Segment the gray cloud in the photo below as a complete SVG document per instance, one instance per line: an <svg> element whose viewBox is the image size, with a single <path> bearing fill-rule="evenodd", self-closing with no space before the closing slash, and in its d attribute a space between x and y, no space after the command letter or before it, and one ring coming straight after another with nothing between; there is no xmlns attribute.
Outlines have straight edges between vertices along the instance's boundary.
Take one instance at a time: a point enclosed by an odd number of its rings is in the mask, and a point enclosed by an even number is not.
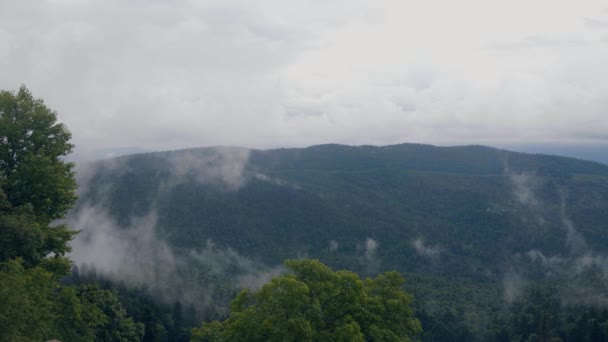
<svg viewBox="0 0 608 342"><path fill-rule="evenodd" d="M250 150L245 148L231 147L212 147L201 149L194 149L166 152L156 156L158 172L163 175L159 180L153 202L172 191L177 186L185 183L200 184L212 184L219 185L229 191L237 190L248 182L251 177L284 186L298 187L282 180L269 177L258 173L250 175L245 171L249 160ZM78 186L78 195L84 197L91 188L91 180L101 174L110 174L114 177L121 177L134 171L130 165L131 156L125 156L98 161L76 163L76 175ZM94 189L96 193L97 201L106 202L109 194L114 190L114 184L111 180L107 182L97 182Z"/></svg>
<svg viewBox="0 0 608 342"><path fill-rule="evenodd" d="M188 150L170 154L167 158L167 162L171 165L169 180L162 186L171 188L178 184L188 181L193 181L200 184L211 183L222 183L231 189L239 189L246 181L244 171L249 159L250 150L244 148L228 147L215 147L210 149L198 150Z"/></svg>
<svg viewBox="0 0 608 342"><path fill-rule="evenodd" d="M422 256L433 260L439 257L441 253L441 249L440 245L429 245L425 243L423 238L418 238L412 241L413 248L418 254Z"/></svg>
<svg viewBox="0 0 608 342"><path fill-rule="evenodd" d="M16 89L22 82L57 111L73 132L79 160L122 151L172 149L199 146L223 145L255 147L299 146L329 142L360 144L384 144L400 142L457 143L504 141L587 141L605 133L607 124L584 126L583 137L577 127L580 122L604 121L608 88L603 85L608 73L606 49L597 45L597 32L567 24L587 19L587 26L599 26L602 19L588 19L603 8L599 3L556 4L542 0L533 4L514 2L491 8L481 1L469 0L441 11L425 3L353 0L299 2L271 0L266 2L120 1L37 1L0 2L0 55L1 89ZM505 54L483 48L514 41L521 46ZM558 55L553 48L564 48Z"/></svg>
<svg viewBox="0 0 608 342"><path fill-rule="evenodd" d="M539 36L528 36L520 41L508 43L503 43L493 44L487 47L492 49L503 50L531 49L536 48L569 48L580 47L590 44L583 40L555 39Z"/></svg>
<svg viewBox="0 0 608 342"><path fill-rule="evenodd" d="M249 160L249 150L242 148L217 147L168 152L157 156L160 167L157 171L165 175L154 191L148 212L143 215L133 215L127 219L128 224L121 224L108 212L109 196L115 190L112 181L105 183L97 177L99 172L112 175L113 179L135 171L130 166L130 156L77 165L77 177L80 197L87 199L94 180L96 196L95 201L81 201L79 206L68 216L67 223L72 229L81 231L73 242L71 257L76 265L84 265L115 281L122 281L128 285L146 287L156 298L169 303L176 300L193 305L202 312L226 309L218 306L226 303L232 298L220 298L226 291L217 291L217 286L228 284L234 288L257 288L283 271L282 265L268 266L241 255L228 246L218 246L210 239L203 245L190 250L176 249L170 246L160 234L155 206L159 199L171 193L175 187L184 184L209 184L220 185L227 191L237 190L250 179L245 169ZM270 177L267 181L278 182Z"/></svg>
<svg viewBox="0 0 608 342"><path fill-rule="evenodd" d="M532 207L532 209L537 210L539 209L540 203L536 195L536 189L539 187L540 179L533 174L529 173L521 173L519 174L508 172L512 185L513 194L518 202L523 205Z"/></svg>
<svg viewBox="0 0 608 342"><path fill-rule="evenodd" d="M379 246L378 242L372 238L368 237L363 245L359 246L363 253L361 260L362 265L367 273L374 273L378 271L380 264L380 260L377 255L377 250Z"/></svg>
<svg viewBox="0 0 608 342"><path fill-rule="evenodd" d="M608 29L608 21L606 20L601 20L590 18L585 18L585 26L589 28L596 29Z"/></svg>
<svg viewBox="0 0 608 342"><path fill-rule="evenodd" d="M331 252L333 252L337 251L339 247L339 243L338 242L334 240L330 240L328 245Z"/></svg>
<svg viewBox="0 0 608 342"><path fill-rule="evenodd" d="M176 251L158 236L155 212L139 217L132 217L128 226L120 226L103 208L89 206L72 213L68 219L68 223L72 229L81 231L71 244L73 249L70 256L77 266L86 265L87 269L94 268L97 273L116 281L121 281L130 286L144 287L156 298L169 303L179 300L183 303L192 304L200 311L227 309L220 307L231 298L218 298L217 286L223 286L218 279L222 279L235 288L258 288L272 277L284 272L281 265L270 267L245 257L228 247L219 248L209 239L205 245L189 251Z"/></svg>
<svg viewBox="0 0 608 342"><path fill-rule="evenodd" d="M524 208L527 213L531 218L531 220L527 220L527 224L533 227L537 227L546 228L545 225L547 221L545 209L542 202L539 198L537 194L538 191L543 184L543 179L532 172L528 171L517 173L510 171L507 165L505 171L511 183L511 188L513 196L517 204Z"/></svg>
<svg viewBox="0 0 608 342"><path fill-rule="evenodd" d="M507 304L511 304L517 300L521 297L525 289L528 284L528 282L522 275L512 270L505 274L502 281L503 289L503 298Z"/></svg>

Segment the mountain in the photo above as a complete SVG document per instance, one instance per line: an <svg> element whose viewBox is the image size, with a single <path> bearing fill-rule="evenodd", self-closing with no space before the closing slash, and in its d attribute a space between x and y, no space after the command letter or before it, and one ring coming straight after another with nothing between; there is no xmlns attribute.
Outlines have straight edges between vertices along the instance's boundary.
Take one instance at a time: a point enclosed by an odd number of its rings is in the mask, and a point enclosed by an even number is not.
<svg viewBox="0 0 608 342"><path fill-rule="evenodd" d="M608 302L604 279L608 279L608 233L608 165L557 156L525 154L481 146L438 147L429 145L405 144L386 146L349 146L332 144L298 148L259 150L230 147L204 148L130 155L94 163L80 169L80 201L70 220L73 227L84 231L74 245L75 260L92 264L121 279L119 268L139 258L135 265L123 273L130 279L137 273L159 273L146 270L153 264L180 269L179 274L241 274L252 284L260 272L267 276L281 272L272 268L288 258L313 257L337 268L350 268L364 275L393 269L404 273L409 280L408 285L424 310L456 302L472 310L515 301L528 284L539 282L558 284L561 303ZM189 260L166 264L167 256L173 260ZM91 242L96 237L110 244ZM124 248L115 247L127 241Z"/></svg>

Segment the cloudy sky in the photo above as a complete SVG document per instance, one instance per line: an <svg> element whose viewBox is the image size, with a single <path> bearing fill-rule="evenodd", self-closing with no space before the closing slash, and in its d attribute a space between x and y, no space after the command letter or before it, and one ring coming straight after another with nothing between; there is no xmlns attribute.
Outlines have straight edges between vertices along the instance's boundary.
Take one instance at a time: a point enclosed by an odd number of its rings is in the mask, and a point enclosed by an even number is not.
<svg viewBox="0 0 608 342"><path fill-rule="evenodd" d="M479 143L501 145L517 143L604 144L608 142L608 3L603 0L500 0L423 1L345 0L219 0L203 1L133 0L80 0L26 1L0 0L0 89L17 89L22 83L59 113L60 119L69 126L81 156L100 151L167 149L215 145L238 145L259 148L306 145L333 142L353 144L387 144L405 142L444 144Z"/></svg>

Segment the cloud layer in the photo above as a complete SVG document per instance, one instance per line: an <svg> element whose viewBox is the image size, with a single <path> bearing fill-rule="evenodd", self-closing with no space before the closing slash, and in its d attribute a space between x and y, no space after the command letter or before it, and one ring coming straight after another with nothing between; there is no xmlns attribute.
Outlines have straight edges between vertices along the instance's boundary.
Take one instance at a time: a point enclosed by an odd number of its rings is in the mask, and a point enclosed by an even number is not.
<svg viewBox="0 0 608 342"><path fill-rule="evenodd" d="M251 147L297 146L328 142L385 144L398 142L459 143L503 141L528 141L595 142L607 140L608 78L608 19L604 1L512 1L499 4L472 0L438 4L409 1L229 1L102 1L0 1L0 55L1 89L15 89L23 83L60 113L60 117L71 129L81 157L92 151L121 149L166 149L213 145L237 145Z"/></svg>

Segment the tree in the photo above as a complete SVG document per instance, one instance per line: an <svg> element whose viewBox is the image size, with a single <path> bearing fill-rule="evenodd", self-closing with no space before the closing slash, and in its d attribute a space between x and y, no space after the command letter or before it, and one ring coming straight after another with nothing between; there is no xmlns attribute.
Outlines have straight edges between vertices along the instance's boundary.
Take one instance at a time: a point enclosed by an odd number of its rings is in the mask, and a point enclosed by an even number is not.
<svg viewBox="0 0 608 342"><path fill-rule="evenodd" d="M116 296L110 291L101 289L96 285L83 285L78 290L78 297L84 306L89 308L90 312L94 309L100 310L103 323L96 326L95 335L95 339L99 341L110 341L123 342L140 341L144 335L144 325L135 321L129 316Z"/></svg>
<svg viewBox="0 0 608 342"><path fill-rule="evenodd" d="M43 340L53 328L53 304L50 299L57 285L50 273L39 267L25 269L20 259L0 263L0 341L26 341Z"/></svg>
<svg viewBox="0 0 608 342"><path fill-rule="evenodd" d="M94 332L109 318L97 305L84 301L73 288L60 286L59 279L70 272L71 262L64 256L70 249L68 243L75 233L63 225L53 225L53 221L61 219L74 204L76 184L72 165L63 159L71 150L73 146L69 141L71 134L63 124L57 123L57 114L45 106L42 100L35 99L23 85L16 94L8 91L0 91L0 341L22 341L45 340L56 336L71 341L91 341L95 336Z"/></svg>
<svg viewBox="0 0 608 342"><path fill-rule="evenodd" d="M53 226L52 222L63 217L76 201L76 184L73 169L74 165L64 160L65 156L71 152L73 146L69 141L72 133L62 124L57 122L57 115L39 99L35 99L26 87L22 86L17 93L6 91L0 91L0 262L20 257L29 268L41 263L49 254L59 258L69 251L68 243L76 233L61 225ZM64 267L55 271L68 272Z"/></svg>
<svg viewBox="0 0 608 342"><path fill-rule="evenodd" d="M421 330L419 321L414 318L411 306L412 296L402 291L403 279L397 272L389 272L372 279L361 280L357 274L349 271L334 271L317 260L288 260L284 263L294 273L274 278L257 292L243 289L232 302L230 316L223 322L213 321L193 330L192 341L309 341L313 340L332 341L407 341Z"/></svg>
<svg viewBox="0 0 608 342"><path fill-rule="evenodd" d="M78 288L60 285L59 279L69 273L71 266L70 260L64 256L70 249L68 243L76 232L70 230L64 225L53 225L53 221L61 219L74 204L76 184L73 171L73 164L63 160L73 147L69 142L71 134L63 124L57 123L56 113L45 106L42 100L35 99L23 85L16 94L8 91L0 91L0 341L23 341L46 340L57 337L66 341L140 341L144 333L144 326L129 317L116 296L111 292L95 286L82 286Z"/></svg>

